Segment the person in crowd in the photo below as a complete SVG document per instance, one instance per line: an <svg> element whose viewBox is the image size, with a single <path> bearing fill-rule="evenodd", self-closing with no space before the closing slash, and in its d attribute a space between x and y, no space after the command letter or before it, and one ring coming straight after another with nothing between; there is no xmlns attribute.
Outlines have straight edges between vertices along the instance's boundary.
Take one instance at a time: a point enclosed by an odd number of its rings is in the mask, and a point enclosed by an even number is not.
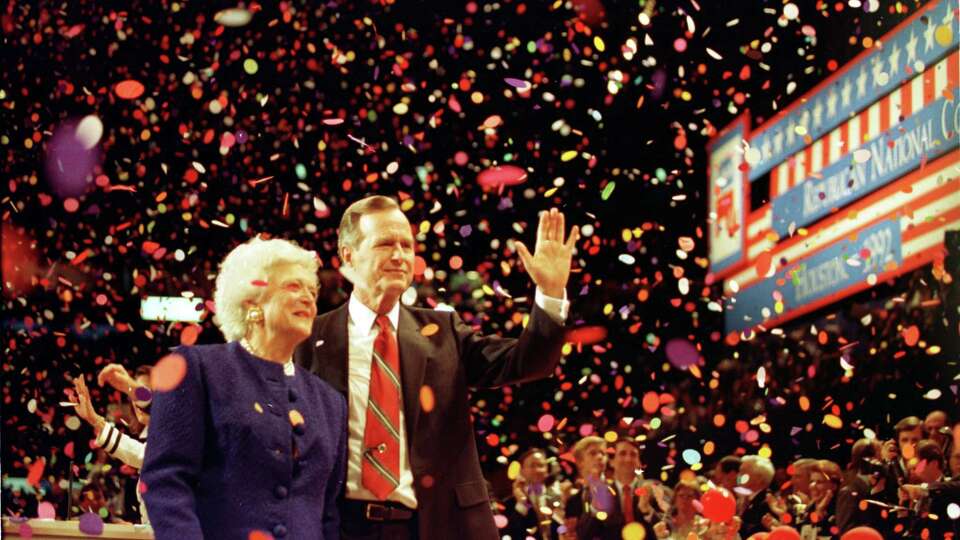
<svg viewBox="0 0 960 540"><path fill-rule="evenodd" d="M654 491L657 487L644 484L640 456L640 447L633 438L619 438L614 445L614 453L611 462L614 491L618 502L623 527L632 523L640 523L645 530L646 536L653 537L653 528L667 508L661 508Z"/></svg>
<svg viewBox="0 0 960 540"><path fill-rule="evenodd" d="M937 443L945 456L949 456L952 452L953 448L952 444L953 440L952 430L950 426L950 419L946 412L941 410L933 410L925 417L923 426L925 437Z"/></svg>
<svg viewBox="0 0 960 540"><path fill-rule="evenodd" d="M830 460L816 460L810 468L809 483L810 499L801 512L796 513L796 526L807 537L830 536L836 521L836 508L837 500L836 496L841 482L841 467Z"/></svg>
<svg viewBox="0 0 960 540"><path fill-rule="evenodd" d="M879 507L862 502L876 497L884 490L887 479L881 457L881 443L875 439L861 438L854 443L851 450L851 458L846 468L846 476L837 494L836 511L836 524L841 534L855 527L868 526L878 529L885 525L881 520Z"/></svg>
<svg viewBox="0 0 960 540"><path fill-rule="evenodd" d="M776 522L777 518L771 508L770 500L773 496L770 487L774 477L775 471L773 464L766 458L756 455L749 455L742 458L740 470L740 486L749 492L742 501L740 516L742 523L740 531L744 537L748 537L757 532L763 532L769 530Z"/></svg>
<svg viewBox="0 0 960 540"><path fill-rule="evenodd" d="M911 460L910 483L900 486L900 500L910 508L907 530L909 535L918 538L946 538L949 532L956 539L960 531L957 520L948 516L948 503L958 504L959 499L956 487L951 488L951 483L945 474L945 460L938 442L930 439L925 439L918 442L916 449L916 460Z"/></svg>
<svg viewBox="0 0 960 540"><path fill-rule="evenodd" d="M811 499L811 490L810 483L812 474L817 465L817 460L810 458L802 458L794 461L789 469L791 474L790 485L790 495L787 499L790 507L797 504L807 505Z"/></svg>
<svg viewBox="0 0 960 540"><path fill-rule="evenodd" d="M960 446L953 446L949 457L948 468L949 476L955 480L960 480Z"/></svg>
<svg viewBox="0 0 960 540"><path fill-rule="evenodd" d="M95 445L133 469L139 471L142 466L149 423L149 415L146 411L153 396L149 386L150 367L144 366L138 370L133 378L120 364L109 364L98 374L98 381L101 386L105 384L126 395L133 405L133 410L139 423L143 428L136 439L124 433L112 422L108 422L93 408L89 391L82 376L74 379L74 388L77 398L77 415L93 428L95 436ZM138 506L137 518L142 523L149 523L147 516L138 479L132 490ZM125 500L128 489L123 489Z"/></svg>
<svg viewBox="0 0 960 540"><path fill-rule="evenodd" d="M205 538L247 538L254 534L276 538L339 539L338 497L342 490L346 456L346 401L334 388L291 361L295 347L309 337L316 312L318 262L316 255L287 240L253 238L232 250L221 263L215 286L216 323L228 342L223 344L182 347L154 367L176 376L156 389L151 407L151 423L142 473L147 511L157 540Z"/></svg>
<svg viewBox="0 0 960 540"><path fill-rule="evenodd" d="M508 520L507 527L500 532L510 535L512 539L534 538L538 540L549 540L557 537L557 531L563 520L562 494L556 482L549 483L549 466L546 452L538 448L532 448L520 456L520 471L513 483L511 496L504 502L505 510L504 514Z"/></svg>
<svg viewBox="0 0 960 540"><path fill-rule="evenodd" d="M597 436L588 436L579 440L572 449L578 476L575 489L571 493L565 505L564 520L564 539L589 540L618 540L621 536L623 519L614 487L608 484L605 475L607 464L606 443L604 439Z"/></svg>
<svg viewBox="0 0 960 540"><path fill-rule="evenodd" d="M674 488L670 511L665 520L660 521L653 526L655 538L662 540L687 540L692 537L704 540L732 540L740 538L738 531L741 526L741 521L739 517L735 517L728 522L714 523L699 514L696 504L701 494L701 483L695 479L685 479L678 482Z"/></svg>
<svg viewBox="0 0 960 540"><path fill-rule="evenodd" d="M734 494L734 489L738 483L738 479L741 462L741 458L734 455L728 455L720 459L715 466L713 471L711 480L716 486L724 488Z"/></svg>
<svg viewBox="0 0 960 540"><path fill-rule="evenodd" d="M923 437L923 424L918 416L909 416L900 420L894 427L896 435L895 439L889 440L882 445L882 459L892 464L890 483L896 485L888 485L887 489L895 494L897 486L903 484L907 479L909 469L905 455L913 455L916 445Z"/></svg>
<svg viewBox="0 0 960 540"><path fill-rule="evenodd" d="M470 416L469 388L495 387L549 377L558 365L563 344L563 326L569 305L565 292L578 231L576 226L567 237L562 213L554 209L541 214L534 254L521 241L515 244L524 268L536 285L532 313L518 339L481 335L451 311L402 307L399 298L413 283L416 243L409 221L394 199L373 195L349 205L342 217L337 235L341 273L354 285L348 303L316 318L310 339L298 350L297 362L311 369L349 399L349 458L341 535L346 539L388 536L392 538L497 539L497 531L489 505ZM431 396L431 409L423 408L425 394Z"/></svg>

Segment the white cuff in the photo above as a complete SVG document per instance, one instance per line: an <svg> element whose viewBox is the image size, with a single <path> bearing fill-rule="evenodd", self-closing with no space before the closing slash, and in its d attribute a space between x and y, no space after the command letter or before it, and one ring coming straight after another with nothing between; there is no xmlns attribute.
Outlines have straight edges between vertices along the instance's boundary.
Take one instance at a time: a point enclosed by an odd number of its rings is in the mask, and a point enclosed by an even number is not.
<svg viewBox="0 0 960 540"><path fill-rule="evenodd" d="M535 303L542 309L558 324L564 324L568 314L570 303L567 298L567 294L565 289L562 299L548 296L537 286L535 294Z"/></svg>

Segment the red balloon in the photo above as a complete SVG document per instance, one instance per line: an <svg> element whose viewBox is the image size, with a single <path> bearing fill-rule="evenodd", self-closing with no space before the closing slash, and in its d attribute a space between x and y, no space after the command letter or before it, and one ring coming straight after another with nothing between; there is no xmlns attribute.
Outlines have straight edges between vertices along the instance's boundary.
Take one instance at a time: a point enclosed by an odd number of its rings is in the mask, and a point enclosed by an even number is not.
<svg viewBox="0 0 960 540"><path fill-rule="evenodd" d="M771 531L766 540L801 540L801 537L798 531L792 527L788 526L778 526Z"/></svg>
<svg viewBox="0 0 960 540"><path fill-rule="evenodd" d="M767 532L757 532L750 536L747 540L768 540L769 533Z"/></svg>
<svg viewBox="0 0 960 540"><path fill-rule="evenodd" d="M841 536L841 540L883 540L883 536L873 528L865 526L861 526L849 530Z"/></svg>
<svg viewBox="0 0 960 540"><path fill-rule="evenodd" d="M701 498L700 501L703 507L703 516L715 522L725 522L731 519L736 513L736 501L734 497L727 489L721 487L708 490Z"/></svg>

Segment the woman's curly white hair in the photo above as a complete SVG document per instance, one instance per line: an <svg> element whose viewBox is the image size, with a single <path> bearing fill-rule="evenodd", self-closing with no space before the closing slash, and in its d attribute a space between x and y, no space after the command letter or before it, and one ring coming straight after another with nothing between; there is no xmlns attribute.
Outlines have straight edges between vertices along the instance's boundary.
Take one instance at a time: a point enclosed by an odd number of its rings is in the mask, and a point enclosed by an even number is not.
<svg viewBox="0 0 960 540"><path fill-rule="evenodd" d="M214 300L216 311L213 320L228 341L241 340L247 333L246 315L248 310L243 304L248 301L258 303L262 301L272 268L279 264L294 264L303 266L315 275L320 267L315 252L305 250L292 241L281 239L262 240L257 236L233 249L222 262L215 283Z"/></svg>

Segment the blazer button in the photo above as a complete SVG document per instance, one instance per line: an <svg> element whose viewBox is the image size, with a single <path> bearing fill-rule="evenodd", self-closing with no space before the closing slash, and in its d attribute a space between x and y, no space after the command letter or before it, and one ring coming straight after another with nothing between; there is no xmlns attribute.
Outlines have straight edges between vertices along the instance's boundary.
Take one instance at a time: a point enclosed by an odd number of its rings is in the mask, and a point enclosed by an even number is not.
<svg viewBox="0 0 960 540"><path fill-rule="evenodd" d="M282 485L276 486L274 491L275 495L278 499L284 499L288 496L288 491L287 487Z"/></svg>
<svg viewBox="0 0 960 540"><path fill-rule="evenodd" d="M298 394L297 393L294 389L290 389L288 395L290 403L291 402L296 402L298 398Z"/></svg>
<svg viewBox="0 0 960 540"><path fill-rule="evenodd" d="M282 524L277 524L273 529L273 536L279 538L287 536L287 528Z"/></svg>

